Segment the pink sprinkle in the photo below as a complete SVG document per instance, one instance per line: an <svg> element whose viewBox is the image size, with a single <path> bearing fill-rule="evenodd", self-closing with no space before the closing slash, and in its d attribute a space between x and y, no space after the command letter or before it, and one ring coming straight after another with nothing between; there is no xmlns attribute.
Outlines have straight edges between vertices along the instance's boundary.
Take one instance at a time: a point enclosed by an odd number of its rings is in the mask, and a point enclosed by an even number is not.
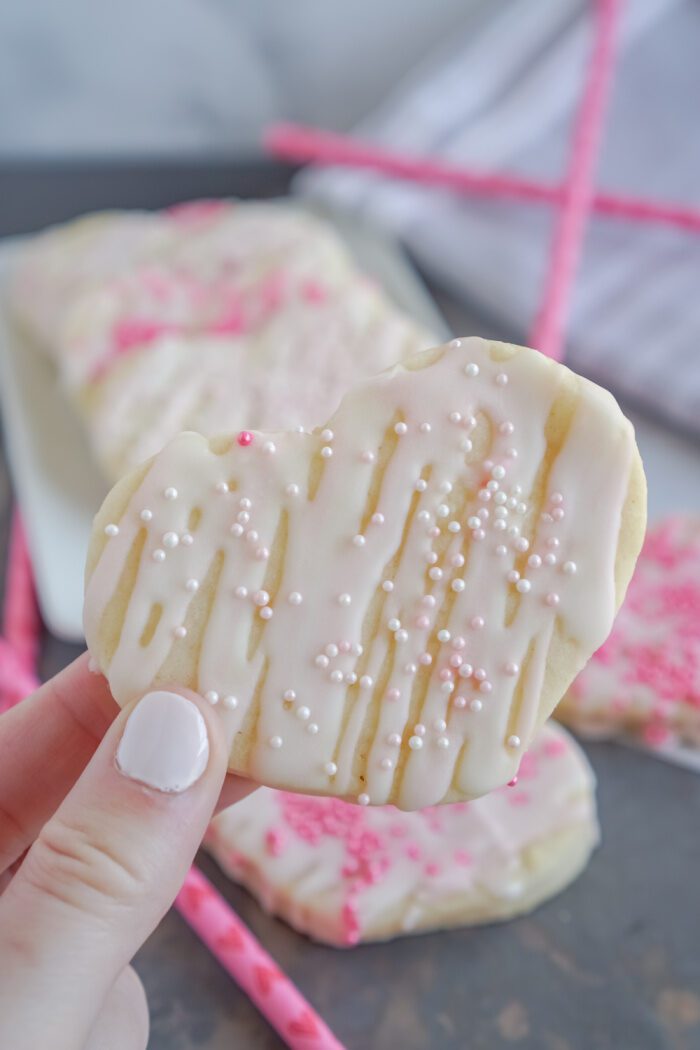
<svg viewBox="0 0 700 1050"><path fill-rule="evenodd" d="M252 443L253 439L253 434L248 431L241 431L238 436L237 440L239 445L243 447L247 447Z"/></svg>
<svg viewBox="0 0 700 1050"><path fill-rule="evenodd" d="M267 850L269 854L276 857L281 855L284 843L284 836L281 830L271 828L266 832L265 839Z"/></svg>
<svg viewBox="0 0 700 1050"><path fill-rule="evenodd" d="M515 787L517 784L519 779L517 773L508 783L508 787Z"/></svg>
<svg viewBox="0 0 700 1050"><path fill-rule="evenodd" d="M421 857L421 849L417 844L413 843L406 846L406 854L410 859L418 861Z"/></svg>
<svg viewBox="0 0 700 1050"><path fill-rule="evenodd" d="M425 866L424 870L426 875L430 877L434 877L440 874L441 869L439 865L433 862L428 862Z"/></svg>
<svg viewBox="0 0 700 1050"><path fill-rule="evenodd" d="M455 862L463 866L468 866L473 863L471 855L465 849L456 849L453 855Z"/></svg>
<svg viewBox="0 0 700 1050"><path fill-rule="evenodd" d="M643 731L643 737L646 743L653 747L660 747L669 740L670 732L665 726L653 723L646 726Z"/></svg>
<svg viewBox="0 0 700 1050"><path fill-rule="evenodd" d="M227 201L216 199L202 199L174 205L164 210L165 214L172 219L179 222L199 221L217 216L231 206Z"/></svg>
<svg viewBox="0 0 700 1050"><path fill-rule="evenodd" d="M309 302L316 303L322 303L327 299L328 292L325 286L320 282L313 279L309 279L301 286L301 293L303 298Z"/></svg>

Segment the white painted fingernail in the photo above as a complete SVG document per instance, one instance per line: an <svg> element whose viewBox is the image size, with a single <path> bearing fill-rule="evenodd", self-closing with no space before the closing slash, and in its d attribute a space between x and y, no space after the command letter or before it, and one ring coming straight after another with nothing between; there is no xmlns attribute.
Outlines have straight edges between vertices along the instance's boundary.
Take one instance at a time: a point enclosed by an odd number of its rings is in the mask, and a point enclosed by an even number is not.
<svg viewBox="0 0 700 1050"><path fill-rule="evenodd" d="M185 791L200 778L207 765L209 753L209 744L205 720L195 704L181 695L165 691L156 691L145 695L130 714L116 753L116 764L122 774L163 792L179 793Z"/></svg>

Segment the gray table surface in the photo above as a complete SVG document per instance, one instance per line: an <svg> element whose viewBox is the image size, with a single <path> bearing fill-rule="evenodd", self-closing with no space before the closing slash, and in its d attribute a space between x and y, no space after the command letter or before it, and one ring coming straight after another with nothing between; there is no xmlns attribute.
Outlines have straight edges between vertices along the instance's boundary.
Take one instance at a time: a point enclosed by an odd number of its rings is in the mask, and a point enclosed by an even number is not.
<svg viewBox="0 0 700 1050"><path fill-rule="evenodd" d="M603 842L586 871L572 887L530 916L506 924L427 935L343 952L315 945L262 912L246 892L226 881L207 857L200 857L200 865L351 1050L452 1050L698 1050L700 1040L700 777L612 743L585 747L597 773ZM111 206L157 206L195 195L274 195L285 189L287 176L281 168L251 164L237 168L214 162L208 165L125 165L120 168L17 165L0 170L0 235L24 232L91 208ZM281 1047L279 1039L175 913L170 913L134 960L148 992L152 1019L151 1050L220 1050ZM650 483L650 512L700 508L700 447L644 418L635 416ZM465 306L437 296L453 329L506 337L493 320L478 319ZM45 678L63 666L80 650L45 636L40 671ZM0 554L6 550L12 487L0 455Z"/></svg>

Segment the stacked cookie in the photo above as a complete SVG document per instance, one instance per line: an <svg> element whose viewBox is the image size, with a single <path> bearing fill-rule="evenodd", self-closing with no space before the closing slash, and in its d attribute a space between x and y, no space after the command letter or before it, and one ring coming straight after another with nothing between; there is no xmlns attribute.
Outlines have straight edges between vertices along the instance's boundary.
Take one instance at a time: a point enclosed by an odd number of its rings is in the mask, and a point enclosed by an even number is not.
<svg viewBox="0 0 700 1050"><path fill-rule="evenodd" d="M331 226L290 205L202 201L157 213L117 212L87 217L34 237L22 256L15 276L12 301L20 327L54 358L61 380L85 419L93 453L109 478L115 478L159 450L168 439L184 429L209 434L250 426L280 427L313 426L333 411L344 391L358 379L377 372L434 341L420 326L399 311L369 279L359 272Z"/></svg>

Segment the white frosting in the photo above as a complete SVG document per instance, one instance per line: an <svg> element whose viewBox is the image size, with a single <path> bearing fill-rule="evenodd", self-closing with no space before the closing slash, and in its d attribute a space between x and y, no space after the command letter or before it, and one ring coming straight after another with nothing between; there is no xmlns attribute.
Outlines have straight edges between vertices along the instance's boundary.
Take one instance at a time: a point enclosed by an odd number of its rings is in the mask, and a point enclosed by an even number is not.
<svg viewBox="0 0 700 1050"><path fill-rule="evenodd" d="M354 389L322 432L258 434L243 448L234 438L220 455L194 434L174 439L155 459L129 499L114 536L107 535L86 588L85 625L87 641L120 704L139 696L179 667L200 692L237 698L221 715L246 742L243 771L265 784L415 808L485 793L511 779L532 736L559 697L543 690L548 663L555 662L562 688L608 634L615 612L614 569L620 524L634 453L634 433L610 395L533 352L470 339L454 341L426 367L399 367ZM135 586L126 603L113 654L103 648L101 627L130 551L143 539ZM565 434L548 437L548 423L567 404L572 414Z"/></svg>
<svg viewBox="0 0 700 1050"><path fill-rule="evenodd" d="M357 807L338 800L310 798L263 788L216 817L205 843L226 872L249 888L264 906L319 940L340 945L438 927L490 921L526 911L561 888L580 869L597 839L593 775L582 753L564 731L553 725L543 728L523 762L518 783L470 803L459 803L406 814L389 807Z"/></svg>

